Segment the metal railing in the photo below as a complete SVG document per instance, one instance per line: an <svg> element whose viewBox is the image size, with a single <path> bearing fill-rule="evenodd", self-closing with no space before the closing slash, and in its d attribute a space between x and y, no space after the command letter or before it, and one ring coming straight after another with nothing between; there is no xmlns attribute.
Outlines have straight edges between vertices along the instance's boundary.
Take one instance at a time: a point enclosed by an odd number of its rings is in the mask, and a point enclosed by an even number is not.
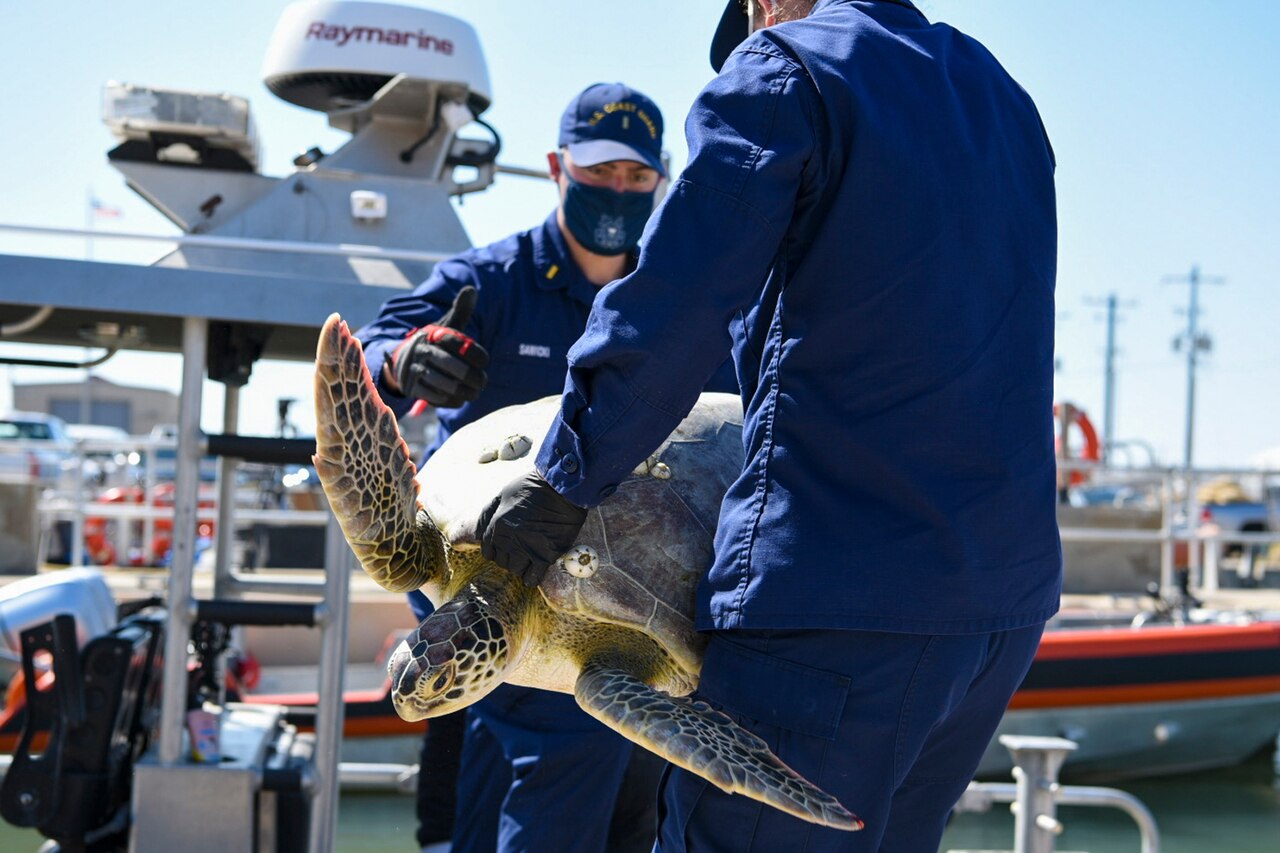
<svg viewBox="0 0 1280 853"><path fill-rule="evenodd" d="M166 235L79 228L30 226L0 223L0 232L28 236L70 237L131 242L159 243L189 247L260 251L293 254L328 255L362 257L435 263L451 257L452 253L394 249L362 244L334 244L185 234Z"/></svg>
<svg viewBox="0 0 1280 853"><path fill-rule="evenodd" d="M1261 550L1280 543L1280 471L1236 468L1109 468L1091 462L1059 461L1064 480L1070 472L1080 472L1086 480L1066 491L1069 498L1087 494L1091 487L1118 486L1133 490L1118 503L1072 503L1072 505L1134 510L1143 509L1159 512L1160 524L1154 529L1062 526L1060 532L1063 542L1149 543L1160 546L1160 589L1166 595L1177 591L1176 569L1188 569L1191 589L1203 594L1219 591L1223 555L1228 546L1240 546L1245 559L1258 559ZM1201 523L1202 510L1231 505L1201 503L1197 495L1202 486L1224 479L1250 484L1262 508L1265 531L1235 531ZM1185 561L1178 560L1179 545L1186 545Z"/></svg>
<svg viewBox="0 0 1280 853"><path fill-rule="evenodd" d="M44 474L39 476L32 470L12 472L46 487L36 506L42 535L37 547L37 566L48 562L57 521L71 521L71 530L66 561L73 565L86 564L86 518L115 522L126 546L135 537L123 530L126 522L140 522L142 547L147 549L156 537L156 521L172 521L174 516L173 495L160 495L160 489L172 483L172 473L163 467L174 463L160 457L165 453L176 454L177 441L169 436L113 440L79 439L67 444L35 440L0 440L0 454L39 453L44 460ZM197 522L213 522L219 518L219 501L228 497L236 501L234 517L237 531L250 526L323 526L330 516L327 509L274 508L261 505L270 498L279 496L250 481L225 492L220 486L221 470L212 478L202 477L209 494L202 495L195 516ZM109 489L137 490L115 502L98 501ZM62 454L60 472L49 472L50 458ZM323 504L319 489L305 493ZM96 471L105 478L99 483L90 482ZM115 468L115 474L103 474L105 466ZM30 470L34 461L23 464ZM265 476L269 468L259 468Z"/></svg>
<svg viewBox="0 0 1280 853"><path fill-rule="evenodd" d="M1185 470L1174 468L1110 469L1085 463L1066 463L1063 470L1079 470L1091 478L1072 492L1078 495L1099 484L1131 485L1143 499L1114 507L1118 509L1146 509L1160 516L1157 528L1121 528L1090 526L1064 526L1059 529L1064 542L1152 544L1160 548L1160 585L1163 592L1176 590L1176 569L1189 568L1192 588L1205 594L1220 590L1224 551L1238 545L1242 558L1256 567L1264 563L1263 550L1280 543L1280 486L1270 485L1271 492L1261 489L1268 529L1263 531L1231 531L1200 524L1201 505L1195 496L1198 488L1211 480L1225 477L1261 483L1280 483L1280 472L1230 468ZM64 476L62 487L43 496L38 507L47 532L55 520L72 520L71 563L83 564L85 517L144 523L143 543L152 541L156 520L173 518L173 508L132 502L96 503L84 476L76 474L94 454L126 454L136 475L129 481L151 495L166 478L158 475L156 454L173 451L177 444L171 437L123 441L86 440L75 442L69 476ZM327 509L286 509L255 506L248 487L232 487L230 494L238 494L235 515L237 527L252 525L280 526L291 525L322 526L328 517ZM198 507L197 520L215 520L218 500L228 492L205 480L216 493L212 506ZM15 447L48 449L49 442L0 441L0 451ZM1186 545L1185 560L1178 560L1178 552Z"/></svg>
<svg viewBox="0 0 1280 853"><path fill-rule="evenodd" d="M1118 789L1087 786L1064 786L1059 784L1058 777L1062 764L1077 745L1069 740L1051 737L1000 735L999 740L1013 755L1015 784L971 782L955 808L956 812L987 812L994 802L1008 803L1015 818L1015 839L1012 853L1053 853L1057 837L1063 832L1064 826L1057 816L1057 807L1061 805L1113 807L1123 811L1133 819L1140 833L1141 853L1160 853L1160 836L1154 816L1138 798Z"/></svg>

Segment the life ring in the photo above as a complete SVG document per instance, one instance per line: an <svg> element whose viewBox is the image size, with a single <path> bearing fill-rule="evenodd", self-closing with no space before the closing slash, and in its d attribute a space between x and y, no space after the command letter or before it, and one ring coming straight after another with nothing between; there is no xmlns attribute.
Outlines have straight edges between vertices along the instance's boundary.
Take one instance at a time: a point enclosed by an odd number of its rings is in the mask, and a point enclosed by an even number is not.
<svg viewBox="0 0 1280 853"><path fill-rule="evenodd" d="M1064 430L1055 437L1055 453L1060 458L1073 458L1067 456L1071 446L1069 442L1064 446L1067 431L1074 424L1079 430L1083 439L1083 443L1078 456L1074 457L1080 461L1097 462L1101 460L1101 444L1096 430L1083 410L1070 403L1054 403L1053 410L1054 420L1061 423L1065 413ZM1090 472L1086 470L1072 469L1068 476L1068 482L1073 486L1081 485L1089 479Z"/></svg>

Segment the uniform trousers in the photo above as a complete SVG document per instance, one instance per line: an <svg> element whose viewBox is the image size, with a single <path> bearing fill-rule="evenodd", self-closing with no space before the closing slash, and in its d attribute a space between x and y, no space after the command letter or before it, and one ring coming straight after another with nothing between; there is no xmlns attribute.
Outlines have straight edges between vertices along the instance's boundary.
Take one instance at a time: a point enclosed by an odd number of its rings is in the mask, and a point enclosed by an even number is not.
<svg viewBox="0 0 1280 853"><path fill-rule="evenodd" d="M462 753L452 848L453 853L645 853L653 846L656 817L656 786L665 763L583 713L570 695L503 685L470 711Z"/></svg>
<svg viewBox="0 0 1280 853"><path fill-rule="evenodd" d="M1026 674L1038 646L1044 624L1029 627L985 634L937 635L841 630L736 630L712 632L697 695L765 740L784 762L834 796L866 823L865 830L849 832L813 825L746 797L726 794L698 776L671 765L660 784L658 851L805 853L935 853L949 814L968 784L1013 694Z"/></svg>

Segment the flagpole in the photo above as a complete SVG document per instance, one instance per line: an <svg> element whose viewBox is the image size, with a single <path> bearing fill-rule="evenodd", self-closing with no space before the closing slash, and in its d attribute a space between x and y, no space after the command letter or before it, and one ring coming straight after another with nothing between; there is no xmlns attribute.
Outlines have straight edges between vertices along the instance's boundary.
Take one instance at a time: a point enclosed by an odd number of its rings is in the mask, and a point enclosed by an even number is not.
<svg viewBox="0 0 1280 853"><path fill-rule="evenodd" d="M80 395L78 421L82 424L91 424L92 412L92 384L93 376L91 368L85 367ZM86 232L92 232L96 218L95 197L92 186L88 185L85 208L85 224ZM93 235L90 233L86 235L85 252L86 260L93 260ZM89 348L84 348L85 363L91 361ZM79 478L83 479L83 472L80 472Z"/></svg>

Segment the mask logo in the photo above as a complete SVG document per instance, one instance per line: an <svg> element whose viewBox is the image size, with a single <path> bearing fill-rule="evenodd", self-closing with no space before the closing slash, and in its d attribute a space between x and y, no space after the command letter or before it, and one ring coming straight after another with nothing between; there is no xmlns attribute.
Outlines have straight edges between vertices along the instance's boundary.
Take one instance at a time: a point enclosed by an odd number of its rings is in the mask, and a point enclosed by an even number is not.
<svg viewBox="0 0 1280 853"><path fill-rule="evenodd" d="M601 213L594 231L595 242L600 247L607 250L626 250L627 246L625 221L623 216L612 216Z"/></svg>

